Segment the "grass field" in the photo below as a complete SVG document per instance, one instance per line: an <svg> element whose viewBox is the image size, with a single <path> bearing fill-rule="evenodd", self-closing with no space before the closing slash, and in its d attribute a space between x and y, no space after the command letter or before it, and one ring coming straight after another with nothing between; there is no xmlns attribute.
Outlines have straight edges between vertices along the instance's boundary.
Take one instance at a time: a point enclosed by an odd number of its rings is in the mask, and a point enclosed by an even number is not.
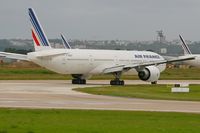
<svg viewBox="0 0 200 133"><path fill-rule="evenodd" d="M200 85L190 85L190 92L188 93L171 93L171 85L131 85L129 86L115 86L99 87L81 88L79 88L75 89L75 90L87 93L99 95L117 96L124 97L138 98L153 99L172 100L179 100L196 101L200 101Z"/></svg>
<svg viewBox="0 0 200 133"><path fill-rule="evenodd" d="M200 129L200 114L177 113L159 112L144 112L122 111L106 111L84 110L47 110L13 109L0 109L0 133L134 133L195 133L199 133Z"/></svg>
<svg viewBox="0 0 200 133"><path fill-rule="evenodd" d="M14 68L16 67L9 67L6 65L0 65L0 80L67 80L72 79L70 75L64 75L55 73L43 68L37 67L27 67L29 68L20 67ZM193 79L200 79L200 70L199 68L183 69L179 69L175 68L177 69L166 69L161 75L160 79L178 79L182 80ZM111 75L98 75L94 76L90 79L96 79L94 80L101 79L110 79L108 80L115 78ZM136 75L124 75L123 74L122 79L127 79L131 80L138 79L138 76Z"/></svg>

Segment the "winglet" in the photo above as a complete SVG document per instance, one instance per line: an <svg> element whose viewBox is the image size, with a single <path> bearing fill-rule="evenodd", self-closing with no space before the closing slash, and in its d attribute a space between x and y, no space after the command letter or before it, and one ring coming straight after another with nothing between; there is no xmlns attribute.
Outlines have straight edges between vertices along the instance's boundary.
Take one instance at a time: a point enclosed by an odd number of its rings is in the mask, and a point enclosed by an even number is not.
<svg viewBox="0 0 200 133"><path fill-rule="evenodd" d="M181 45L184 51L184 55L192 54L188 46L185 41L181 35L179 35L181 42L182 42Z"/></svg>
<svg viewBox="0 0 200 133"><path fill-rule="evenodd" d="M62 41L65 48L66 49L71 49L71 46L70 45L64 36L61 34Z"/></svg>

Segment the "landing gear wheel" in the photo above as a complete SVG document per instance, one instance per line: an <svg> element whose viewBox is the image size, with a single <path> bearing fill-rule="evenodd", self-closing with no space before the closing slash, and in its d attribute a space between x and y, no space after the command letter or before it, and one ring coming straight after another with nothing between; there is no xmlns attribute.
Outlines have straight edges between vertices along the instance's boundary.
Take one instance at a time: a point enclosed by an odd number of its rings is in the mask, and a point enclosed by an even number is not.
<svg viewBox="0 0 200 133"><path fill-rule="evenodd" d="M124 81L122 80L123 81L119 80L111 80L110 83L110 85L119 85L123 86L124 85Z"/></svg>
<svg viewBox="0 0 200 133"><path fill-rule="evenodd" d="M151 84L157 84L157 81L153 81L155 82L151 82Z"/></svg>
<svg viewBox="0 0 200 133"><path fill-rule="evenodd" d="M110 85L118 85L123 86L125 84L123 80L120 80L120 79L122 72L121 71L117 72L113 73L113 74L115 77L115 79L110 81Z"/></svg>
<svg viewBox="0 0 200 133"><path fill-rule="evenodd" d="M86 80L84 79L73 79L72 82L72 84L86 84Z"/></svg>

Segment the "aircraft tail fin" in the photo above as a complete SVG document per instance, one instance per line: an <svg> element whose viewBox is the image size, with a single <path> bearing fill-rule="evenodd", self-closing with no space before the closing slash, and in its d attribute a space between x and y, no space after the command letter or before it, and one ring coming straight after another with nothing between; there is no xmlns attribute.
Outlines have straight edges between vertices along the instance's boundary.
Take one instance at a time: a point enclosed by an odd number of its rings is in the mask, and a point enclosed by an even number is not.
<svg viewBox="0 0 200 133"><path fill-rule="evenodd" d="M35 51L46 50L51 48L50 44L47 38L41 25L37 17L37 16L32 8L29 8L28 11L30 19L30 20L32 27L31 29L33 41L34 43Z"/></svg>
<svg viewBox="0 0 200 133"><path fill-rule="evenodd" d="M70 45L64 36L64 35L61 34L62 41L65 48L66 49L71 49L71 46Z"/></svg>
<svg viewBox="0 0 200 133"><path fill-rule="evenodd" d="M181 42L182 42L181 45L184 51L184 55L192 54L188 46L185 41L181 35L179 35Z"/></svg>

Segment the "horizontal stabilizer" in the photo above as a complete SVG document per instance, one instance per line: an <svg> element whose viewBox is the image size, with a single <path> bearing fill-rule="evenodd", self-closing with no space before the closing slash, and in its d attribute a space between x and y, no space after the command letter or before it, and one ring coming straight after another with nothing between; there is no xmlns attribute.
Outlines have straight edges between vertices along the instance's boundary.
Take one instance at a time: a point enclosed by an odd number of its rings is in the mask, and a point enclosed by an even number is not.
<svg viewBox="0 0 200 133"><path fill-rule="evenodd" d="M21 60L29 61L27 57L27 55L19 54L12 53L4 52L0 52L0 57L12 59Z"/></svg>
<svg viewBox="0 0 200 133"><path fill-rule="evenodd" d="M43 51L35 53L35 57L40 58L47 57L51 57L65 54L67 53L62 51L53 53L51 51L45 50L47 51Z"/></svg>

